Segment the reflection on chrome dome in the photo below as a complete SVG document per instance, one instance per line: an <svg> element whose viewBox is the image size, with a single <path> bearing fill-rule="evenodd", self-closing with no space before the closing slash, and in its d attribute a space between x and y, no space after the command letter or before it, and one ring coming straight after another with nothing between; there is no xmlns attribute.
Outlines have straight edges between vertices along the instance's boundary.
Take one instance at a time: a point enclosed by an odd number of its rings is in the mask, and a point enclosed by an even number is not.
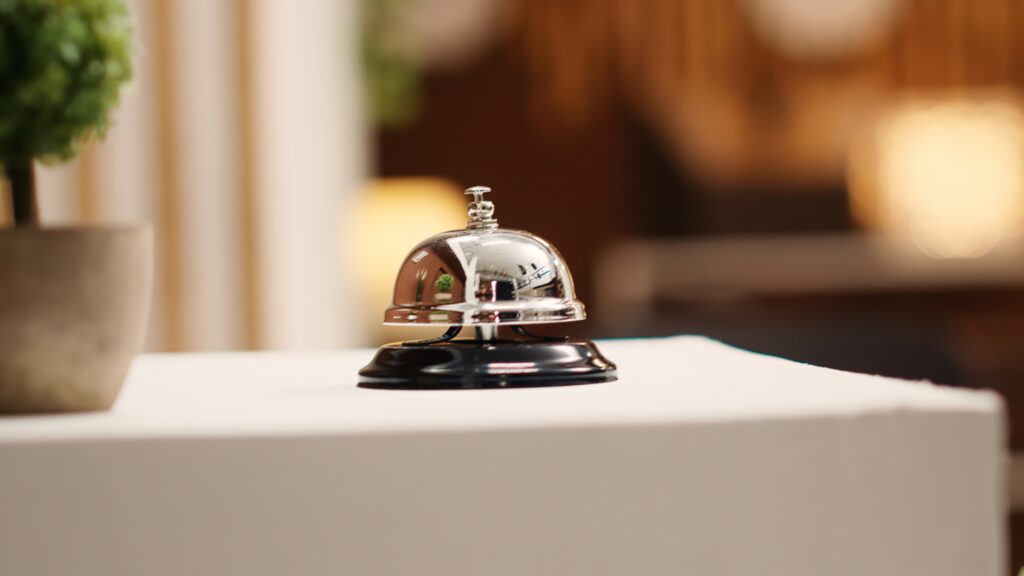
<svg viewBox="0 0 1024 576"><path fill-rule="evenodd" d="M442 233L429 238L414 248L403 262L396 281L393 303L385 312L385 324L517 324L575 321L585 319L584 307L575 297L572 279L564 260L554 247L539 237L523 231L500 229L493 217L493 204L481 199L488 189L471 187L466 193L476 196L469 209L470 219L466 229Z"/></svg>

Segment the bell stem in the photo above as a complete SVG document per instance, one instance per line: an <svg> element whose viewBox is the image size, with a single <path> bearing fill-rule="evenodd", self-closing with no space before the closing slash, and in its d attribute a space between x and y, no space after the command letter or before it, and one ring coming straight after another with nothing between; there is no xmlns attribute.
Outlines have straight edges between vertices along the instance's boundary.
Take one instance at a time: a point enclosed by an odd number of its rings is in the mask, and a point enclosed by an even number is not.
<svg viewBox="0 0 1024 576"><path fill-rule="evenodd" d="M498 340L498 325L479 325L474 327L475 329L475 336L477 340L486 342Z"/></svg>
<svg viewBox="0 0 1024 576"><path fill-rule="evenodd" d="M35 226L39 223L34 170L32 160L8 162L4 168L10 187L11 200L15 226Z"/></svg>

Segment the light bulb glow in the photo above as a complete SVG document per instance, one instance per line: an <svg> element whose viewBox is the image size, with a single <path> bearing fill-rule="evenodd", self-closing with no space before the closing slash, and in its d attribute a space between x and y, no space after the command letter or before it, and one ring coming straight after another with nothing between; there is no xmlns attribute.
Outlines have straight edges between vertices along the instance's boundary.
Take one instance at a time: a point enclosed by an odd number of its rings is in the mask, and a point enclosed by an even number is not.
<svg viewBox="0 0 1024 576"><path fill-rule="evenodd" d="M901 105L881 115L871 136L852 150L848 174L854 212L866 226L910 240L928 255L941 258L978 257L990 252L1002 241L1019 236L1024 227L1024 114L1017 102L1007 98L979 97L925 100Z"/></svg>

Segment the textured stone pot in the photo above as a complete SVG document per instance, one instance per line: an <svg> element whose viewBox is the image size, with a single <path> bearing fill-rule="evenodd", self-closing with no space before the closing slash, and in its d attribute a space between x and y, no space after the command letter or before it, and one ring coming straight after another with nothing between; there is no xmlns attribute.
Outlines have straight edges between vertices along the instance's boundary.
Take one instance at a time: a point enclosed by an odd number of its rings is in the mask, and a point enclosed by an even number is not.
<svg viewBox="0 0 1024 576"><path fill-rule="evenodd" d="M115 401L134 356L141 350L149 309L152 269L152 233L148 226L98 228L8 228L0 230L0 414L105 410Z"/></svg>

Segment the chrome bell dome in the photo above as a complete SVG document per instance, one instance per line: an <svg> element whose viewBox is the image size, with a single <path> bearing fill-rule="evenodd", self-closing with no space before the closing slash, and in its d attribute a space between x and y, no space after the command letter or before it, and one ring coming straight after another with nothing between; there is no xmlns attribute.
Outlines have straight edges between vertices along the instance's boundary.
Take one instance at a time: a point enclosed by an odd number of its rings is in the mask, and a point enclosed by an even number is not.
<svg viewBox="0 0 1024 576"><path fill-rule="evenodd" d="M585 318L584 306L576 299L571 276L561 255L548 242L526 232L498 228L493 204L482 197L491 189L476 186L465 191L474 198L469 206L469 220L466 229L440 233L425 240L412 250L401 265L394 291L393 303L385 312L385 324L446 325L449 329L439 337L418 341L386 344L379 348L371 361L359 371L360 388L395 390L437 390L541 387L616 381L618 369L588 340L532 334L524 324L577 321ZM469 326L473 326L471 338L455 339Z"/></svg>
<svg viewBox="0 0 1024 576"><path fill-rule="evenodd" d="M474 197L468 208L469 219L466 229L440 233L424 240L407 255L399 270L394 290L393 304L385 311L385 324L481 325L505 324L510 325L578 321L586 318L583 304L576 299L571 276L563 258L551 244L532 234L522 231L498 228L493 203L482 198L491 188L477 186L467 189L465 193Z"/></svg>

